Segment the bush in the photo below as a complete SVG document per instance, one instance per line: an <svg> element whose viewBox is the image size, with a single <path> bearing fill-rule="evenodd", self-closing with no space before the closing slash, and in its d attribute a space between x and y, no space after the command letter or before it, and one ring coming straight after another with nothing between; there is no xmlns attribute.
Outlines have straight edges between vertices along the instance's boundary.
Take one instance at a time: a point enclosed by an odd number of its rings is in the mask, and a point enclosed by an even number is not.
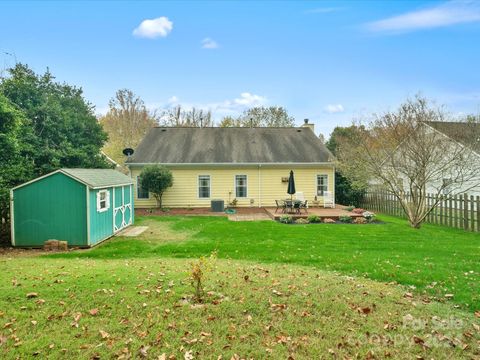
<svg viewBox="0 0 480 360"><path fill-rule="evenodd" d="M296 220L295 223L298 224L307 224L310 222L306 219L300 218Z"/></svg>
<svg viewBox="0 0 480 360"><path fill-rule="evenodd" d="M319 216L315 215L311 215L309 216L308 217L308 222L311 223L319 223L321 222L321 218Z"/></svg>
<svg viewBox="0 0 480 360"><path fill-rule="evenodd" d="M208 258L203 256L197 260L190 263L190 279L192 286L194 290L194 300L199 303L203 302L204 292L204 284L206 273L212 270L214 263L216 259L216 252L212 252Z"/></svg>
<svg viewBox="0 0 480 360"><path fill-rule="evenodd" d="M351 223L352 221L352 217L347 215L345 216L341 216L339 217L339 221L343 223Z"/></svg>
<svg viewBox="0 0 480 360"><path fill-rule="evenodd" d="M366 224L368 222L366 218L362 217L357 217L354 219L354 223L357 224Z"/></svg>
<svg viewBox="0 0 480 360"><path fill-rule="evenodd" d="M293 218L291 216L287 215L282 215L279 220L280 222L285 224L289 224L293 222Z"/></svg>
<svg viewBox="0 0 480 360"><path fill-rule="evenodd" d="M372 222L374 220L375 216L376 215L372 212L366 211L362 214L363 216L367 221L368 222Z"/></svg>

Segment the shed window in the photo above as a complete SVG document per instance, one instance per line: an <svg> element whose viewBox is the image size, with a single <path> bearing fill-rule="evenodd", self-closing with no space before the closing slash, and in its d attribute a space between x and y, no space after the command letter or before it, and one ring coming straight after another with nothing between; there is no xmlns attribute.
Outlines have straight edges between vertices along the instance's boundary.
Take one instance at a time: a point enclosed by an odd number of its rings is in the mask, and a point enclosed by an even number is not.
<svg viewBox="0 0 480 360"><path fill-rule="evenodd" d="M149 193L146 189L142 188L141 183L141 178L139 175L137 178L137 199L148 199L149 197Z"/></svg>
<svg viewBox="0 0 480 360"><path fill-rule="evenodd" d="M107 190L99 190L97 194L97 211L99 212L103 212L108 210L110 206L110 192Z"/></svg>
<svg viewBox="0 0 480 360"><path fill-rule="evenodd" d="M246 198L247 196L247 175L236 175L235 177L235 181L236 197L239 198Z"/></svg>
<svg viewBox="0 0 480 360"><path fill-rule="evenodd" d="M199 198L210 198L210 176L208 175L200 175L198 178L198 194Z"/></svg>
<svg viewBox="0 0 480 360"><path fill-rule="evenodd" d="M317 196L324 196L324 194L327 190L328 192L328 175L317 175Z"/></svg>

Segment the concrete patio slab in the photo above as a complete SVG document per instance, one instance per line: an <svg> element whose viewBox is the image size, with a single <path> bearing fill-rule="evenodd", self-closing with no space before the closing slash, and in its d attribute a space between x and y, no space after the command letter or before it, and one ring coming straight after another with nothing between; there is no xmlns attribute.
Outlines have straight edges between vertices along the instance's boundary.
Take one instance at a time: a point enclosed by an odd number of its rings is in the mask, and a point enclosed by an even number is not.
<svg viewBox="0 0 480 360"><path fill-rule="evenodd" d="M148 229L148 226L131 226L119 232L114 236L134 237L137 236L141 234Z"/></svg>

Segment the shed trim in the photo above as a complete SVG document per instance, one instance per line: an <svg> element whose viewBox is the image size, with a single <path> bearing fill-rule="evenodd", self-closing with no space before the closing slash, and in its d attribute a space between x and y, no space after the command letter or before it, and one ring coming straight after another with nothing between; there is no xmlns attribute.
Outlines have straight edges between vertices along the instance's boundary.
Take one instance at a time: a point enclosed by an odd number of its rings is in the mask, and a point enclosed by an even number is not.
<svg viewBox="0 0 480 360"><path fill-rule="evenodd" d="M10 190L10 214L11 230L11 240L12 246L15 246L15 230L14 225L15 227L14 218L14 203L13 190L14 189Z"/></svg>
<svg viewBox="0 0 480 360"><path fill-rule="evenodd" d="M111 185L105 186L92 186L79 178L71 174L70 174L62 169L59 169L52 172L37 178L31 180L25 183L19 185L11 189L14 190L26 186L30 184L38 181L58 173L62 173L62 174L71 178L93 189L99 189L108 187L113 186L123 186L133 184L133 179L132 181L128 183Z"/></svg>
<svg viewBox="0 0 480 360"><path fill-rule="evenodd" d="M87 186L89 186L88 184L81 180L63 171L61 170L63 169L59 169L47 174L24 183L13 188L11 189L14 190L26 186L30 184L38 181L58 173L61 173L83 184Z"/></svg>
<svg viewBox="0 0 480 360"><path fill-rule="evenodd" d="M85 186L86 190L86 204L87 212L86 216L87 220L87 242L88 246L91 246L90 231L90 191L88 186Z"/></svg>

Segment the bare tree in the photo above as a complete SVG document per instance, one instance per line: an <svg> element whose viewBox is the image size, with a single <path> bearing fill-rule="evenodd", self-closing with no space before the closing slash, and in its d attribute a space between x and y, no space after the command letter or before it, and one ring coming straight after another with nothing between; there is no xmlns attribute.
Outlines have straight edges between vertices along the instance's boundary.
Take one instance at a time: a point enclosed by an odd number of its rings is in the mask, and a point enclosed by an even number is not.
<svg viewBox="0 0 480 360"><path fill-rule="evenodd" d="M448 115L442 108L434 107L425 98L417 97L413 100L408 100L395 112L389 112L379 116L365 126L355 127L355 131L347 140L338 145L339 170L357 185L376 184L384 187L398 199L412 227L419 228L424 220L440 201L451 194L468 191L480 185L480 156L478 152L480 137L480 125L477 118L472 118L458 126L447 122ZM427 202L427 192L432 192L437 200L432 203ZM439 126L446 126L449 130L448 136L443 132L438 130Z"/></svg>
<svg viewBox="0 0 480 360"><path fill-rule="evenodd" d="M131 91L127 89L122 89L117 91L115 97L110 100L109 105L109 110L106 115L98 119L108 134L108 140L103 150L109 157L121 164L124 164L124 156L121 151L127 147L136 147L145 135L147 131L155 125L156 121L146 108L143 101Z"/></svg>
<svg viewBox="0 0 480 360"><path fill-rule="evenodd" d="M214 125L211 114L211 111L206 111L202 109L198 109L194 107L190 109L183 109L180 104L174 107L160 111L159 119L161 124L165 126L182 127L211 127Z"/></svg>
<svg viewBox="0 0 480 360"><path fill-rule="evenodd" d="M295 126L295 119L291 116L290 116L285 108L276 106L272 106L268 107L254 107L246 110L238 117L234 118L230 116L225 117L220 123L220 127L291 127Z"/></svg>

